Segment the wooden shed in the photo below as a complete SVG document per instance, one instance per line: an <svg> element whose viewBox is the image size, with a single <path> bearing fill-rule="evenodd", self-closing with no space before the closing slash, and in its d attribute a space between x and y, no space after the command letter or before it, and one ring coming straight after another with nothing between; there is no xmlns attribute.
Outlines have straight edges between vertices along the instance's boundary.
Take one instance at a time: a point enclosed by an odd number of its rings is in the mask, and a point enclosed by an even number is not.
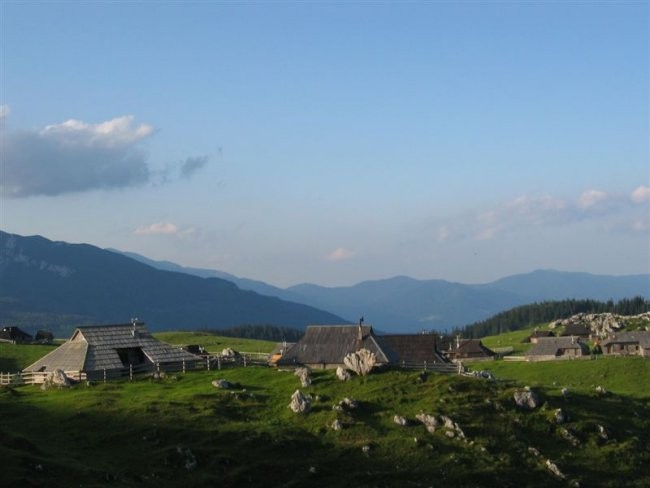
<svg viewBox="0 0 650 488"><path fill-rule="evenodd" d="M549 337L547 338L539 338L537 343L532 346L525 355L527 360L532 361L566 359L573 359L584 356L589 354L588 346L582 342L580 338L574 337Z"/></svg>
<svg viewBox="0 0 650 488"><path fill-rule="evenodd" d="M127 374L131 371L140 372L152 371L158 368L165 370L179 370L183 368L193 368L200 357L155 339L146 329L142 322L126 324L78 327L67 342L26 368L26 372L47 372L59 369L68 372L85 373L87 379L96 380L108 377L119 377Z"/></svg>

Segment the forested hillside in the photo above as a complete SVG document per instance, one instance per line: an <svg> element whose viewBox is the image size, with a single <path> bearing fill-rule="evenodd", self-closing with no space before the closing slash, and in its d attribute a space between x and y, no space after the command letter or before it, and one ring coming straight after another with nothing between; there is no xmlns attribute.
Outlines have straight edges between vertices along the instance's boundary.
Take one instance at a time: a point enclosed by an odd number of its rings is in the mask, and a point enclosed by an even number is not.
<svg viewBox="0 0 650 488"><path fill-rule="evenodd" d="M650 301L642 297L636 297L631 299L622 299L616 302L612 301L602 302L594 300L572 300L548 301L516 307L496 315L486 320L474 323L462 328L455 329L453 333L469 338L477 338L521 329L533 325L570 317L579 313L613 313L623 315L634 315L650 311Z"/></svg>

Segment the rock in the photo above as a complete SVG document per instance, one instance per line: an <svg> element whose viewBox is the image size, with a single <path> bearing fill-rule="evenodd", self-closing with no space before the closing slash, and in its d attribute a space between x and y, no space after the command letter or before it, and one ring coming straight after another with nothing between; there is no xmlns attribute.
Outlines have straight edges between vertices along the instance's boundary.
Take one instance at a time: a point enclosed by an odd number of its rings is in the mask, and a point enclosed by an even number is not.
<svg viewBox="0 0 650 488"><path fill-rule="evenodd" d="M240 356L239 353L231 348L226 348L222 350L220 355L222 358L226 358L233 359Z"/></svg>
<svg viewBox="0 0 650 488"><path fill-rule="evenodd" d="M603 440L608 440L609 438L609 436L604 426L598 423L596 427L599 435Z"/></svg>
<svg viewBox="0 0 650 488"><path fill-rule="evenodd" d="M565 387L561 389L561 393L564 398L568 398L569 396L569 392L568 388Z"/></svg>
<svg viewBox="0 0 650 488"><path fill-rule="evenodd" d="M439 423L435 416L430 415L422 413L416 415L416 419L423 424L428 432L434 433L436 429L439 425Z"/></svg>
<svg viewBox="0 0 650 488"><path fill-rule="evenodd" d="M577 447L580 443L580 442L569 430L565 428L561 428L559 431L560 436L569 442L573 447Z"/></svg>
<svg viewBox="0 0 650 488"><path fill-rule="evenodd" d="M189 448L185 446L179 445L176 450L178 454L182 456L184 466L186 470L190 471L194 470L197 466L197 459Z"/></svg>
<svg viewBox="0 0 650 488"><path fill-rule="evenodd" d="M357 409L359 405L357 401L353 398L345 397L344 399L339 402L339 406L345 411L349 411Z"/></svg>
<svg viewBox="0 0 650 488"><path fill-rule="evenodd" d="M539 450L534 447L528 447L528 452L534 456L539 458L540 454Z"/></svg>
<svg viewBox="0 0 650 488"><path fill-rule="evenodd" d="M72 384L72 380L66 376L65 372L60 369L56 369L48 374L45 380L41 386L41 390L46 390L53 387L64 388L70 387Z"/></svg>
<svg viewBox="0 0 650 488"><path fill-rule="evenodd" d="M445 433L446 436L450 438L454 438L455 437L455 433L454 431L446 430Z"/></svg>
<svg viewBox="0 0 650 488"><path fill-rule="evenodd" d="M425 371L421 372L420 372L417 378L416 382L419 383L425 383L428 378L428 373Z"/></svg>
<svg viewBox="0 0 650 488"><path fill-rule="evenodd" d="M454 438L456 435L463 440L465 437L464 433L457 423L450 418L446 416L442 415L440 420L444 423L444 428L447 429L446 436ZM451 432L455 435L448 436L447 432Z"/></svg>
<svg viewBox="0 0 650 488"><path fill-rule="evenodd" d="M332 422L331 427L331 429L335 431L339 431L342 430L342 426L341 422L337 419L336 419Z"/></svg>
<svg viewBox="0 0 650 488"><path fill-rule="evenodd" d="M289 407L294 413L307 414L311 409L311 401L300 392L300 390L296 390L292 396L290 401Z"/></svg>
<svg viewBox="0 0 650 488"><path fill-rule="evenodd" d="M539 399L536 393L529 389L515 391L514 396L514 400L517 406L524 409L533 410L539 406Z"/></svg>
<svg viewBox="0 0 650 488"><path fill-rule="evenodd" d="M370 450L371 449L369 445L366 445L362 446L362 453L367 456L369 456Z"/></svg>
<svg viewBox="0 0 650 488"><path fill-rule="evenodd" d="M343 381L347 381L351 379L351 377L350 372L346 369L342 367L337 367L336 371L336 375L339 380Z"/></svg>
<svg viewBox="0 0 650 488"><path fill-rule="evenodd" d="M303 388L307 387L311 385L311 372L308 368L304 367L300 367L302 368L297 368L294 374L300 379L301 385Z"/></svg>
<svg viewBox="0 0 650 488"><path fill-rule="evenodd" d="M233 386L230 382L224 379L217 379L219 380L215 380L210 384L215 387L221 389L231 389Z"/></svg>
<svg viewBox="0 0 650 488"><path fill-rule="evenodd" d="M151 379L155 381L159 381L165 379L166 377L166 373L163 371L154 371L152 374Z"/></svg>
<svg viewBox="0 0 650 488"><path fill-rule="evenodd" d="M608 391L603 387L599 385L600 386L596 386L595 390L598 395L602 396L606 396L608 393Z"/></svg>
<svg viewBox="0 0 650 488"><path fill-rule="evenodd" d="M317 472L317 468L315 466L311 466L309 469L309 473L312 474L316 474Z"/></svg>
<svg viewBox="0 0 650 488"><path fill-rule="evenodd" d="M560 408L556 410L554 414L554 418L555 422L559 425L568 422L569 418L567 414Z"/></svg>
<svg viewBox="0 0 650 488"><path fill-rule="evenodd" d="M554 463L549 459L547 459L545 463L546 466L549 471L557 477L561 479L565 479L565 475L561 472L557 465Z"/></svg>
<svg viewBox="0 0 650 488"><path fill-rule="evenodd" d="M393 418L394 423L395 423L402 426L406 426L408 423L407 419L399 415L395 415Z"/></svg>
<svg viewBox="0 0 650 488"><path fill-rule="evenodd" d="M373 352L366 349L361 349L355 353L351 353L344 357L344 365L358 375L364 376L370 373L376 363L376 358Z"/></svg>

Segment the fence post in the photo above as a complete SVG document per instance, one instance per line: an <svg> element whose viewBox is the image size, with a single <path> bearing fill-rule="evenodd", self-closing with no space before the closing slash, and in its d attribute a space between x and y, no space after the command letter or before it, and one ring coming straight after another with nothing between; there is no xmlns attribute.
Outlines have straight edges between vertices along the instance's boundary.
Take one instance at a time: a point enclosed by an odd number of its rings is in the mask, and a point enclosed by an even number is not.
<svg viewBox="0 0 650 488"><path fill-rule="evenodd" d="M222 357L218 356L217 357L218 370L222 369L221 368L221 358Z"/></svg>
<svg viewBox="0 0 650 488"><path fill-rule="evenodd" d="M160 373L160 363L158 362L157 361L156 366L157 372Z"/></svg>
<svg viewBox="0 0 650 488"><path fill-rule="evenodd" d="M103 382L106 383L107 377L106 372L106 368L103 368Z"/></svg>
<svg viewBox="0 0 650 488"><path fill-rule="evenodd" d="M424 370L426 373L427 369L427 362L425 359L424 364Z"/></svg>
<svg viewBox="0 0 650 488"><path fill-rule="evenodd" d="M207 371L210 371L210 360L209 356L207 357L206 358Z"/></svg>
<svg viewBox="0 0 650 488"><path fill-rule="evenodd" d="M184 360L183 358L182 363L182 371L184 375L186 371L186 369L185 358Z"/></svg>
<svg viewBox="0 0 650 488"><path fill-rule="evenodd" d="M131 382L133 379L133 370L131 362L129 365L129 375Z"/></svg>
<svg viewBox="0 0 650 488"><path fill-rule="evenodd" d="M247 365L246 358L245 354L243 357L243 362L245 368Z"/></svg>

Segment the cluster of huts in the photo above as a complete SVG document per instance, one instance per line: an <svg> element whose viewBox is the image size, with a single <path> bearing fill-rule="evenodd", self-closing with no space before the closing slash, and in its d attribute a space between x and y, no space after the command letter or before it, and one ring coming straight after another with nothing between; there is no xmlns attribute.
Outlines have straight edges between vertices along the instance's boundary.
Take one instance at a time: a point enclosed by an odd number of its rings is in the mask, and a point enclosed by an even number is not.
<svg viewBox="0 0 650 488"><path fill-rule="evenodd" d="M373 353L378 366L388 365L412 368L448 369L451 364L494 359L496 354L477 339L462 339L429 334L376 334L372 326L360 325L328 325L308 326L302 338L295 344L281 343L270 356L269 364L277 366L308 366L314 368L334 368L343 365L346 355L365 349ZM123 375L125 370L150 371L167 367L178 369L193 368L202 357L185 349L169 345L154 338L141 321L125 324L77 327L68 341L25 369L25 372L50 372L60 370L83 374L90 380ZM591 354L583 336L574 335L555 337L547 331L537 331L529 338L533 345L525 356L529 361L577 358ZM619 332L599 344L604 355L639 355L650 359L650 331ZM16 328L6 326L3 330L11 340L17 341Z"/></svg>
<svg viewBox="0 0 650 488"><path fill-rule="evenodd" d="M24 343L35 343L48 344L52 342L54 338L52 333L46 330L40 330L33 336L26 332L15 326L4 326L0 331L0 342L17 344Z"/></svg>

